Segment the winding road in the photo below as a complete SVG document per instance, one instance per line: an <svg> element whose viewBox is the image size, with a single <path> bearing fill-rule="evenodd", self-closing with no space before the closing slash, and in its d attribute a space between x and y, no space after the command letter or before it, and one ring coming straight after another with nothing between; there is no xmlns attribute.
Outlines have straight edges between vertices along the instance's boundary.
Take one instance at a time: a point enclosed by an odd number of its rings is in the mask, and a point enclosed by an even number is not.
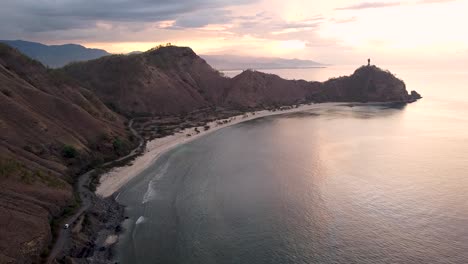
<svg viewBox="0 0 468 264"><path fill-rule="evenodd" d="M79 217L91 207L92 203L92 198L96 196L88 187L90 182L91 176L95 169L93 169L81 175L76 183L75 187L75 191L79 194L81 201L81 206L74 214L63 221L60 226L61 228L54 245L50 252L46 264L52 264L57 257L62 251L65 245L69 243L71 235L71 231L73 227L73 223L76 222ZM134 120L132 118L129 122L128 126L131 133L139 139L139 145L128 154L115 160L108 162L103 164L102 167L106 167L114 163L119 162L135 155L142 151L145 143L144 139L133 127ZM71 225L68 229L64 229L63 226L67 223Z"/></svg>

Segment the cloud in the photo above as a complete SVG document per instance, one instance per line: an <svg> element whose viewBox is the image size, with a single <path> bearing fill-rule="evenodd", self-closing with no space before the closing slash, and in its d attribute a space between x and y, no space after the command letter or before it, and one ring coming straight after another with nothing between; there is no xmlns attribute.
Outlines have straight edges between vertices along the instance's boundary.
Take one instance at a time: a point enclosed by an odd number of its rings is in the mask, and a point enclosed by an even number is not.
<svg viewBox="0 0 468 264"><path fill-rule="evenodd" d="M218 22L225 23L226 16L219 16L220 22L214 15L208 16L209 10L218 10L230 6L249 4L253 2L248 0L138 0L102 0L98 1L92 0L63 0L59 1L41 0L16 0L3 2L0 11L0 35L4 36L12 32L11 28L14 27L17 31L34 33L58 30L86 28L95 25L98 21L115 22L154 22L179 19L178 26L189 26L193 27L190 22L200 25ZM206 12L202 17L196 12L202 10ZM182 15L188 15L188 17L182 17ZM221 13L217 11L218 16ZM191 12L194 16L190 16ZM203 21L209 19L209 21Z"/></svg>
<svg viewBox="0 0 468 264"><path fill-rule="evenodd" d="M256 14L255 16L250 16L232 17L233 26L228 30L238 35L249 35L255 37L282 40L287 39L287 37L297 37L297 33L301 33L317 30L325 20L325 18L321 16L316 16L301 20L291 21L286 21L276 16L276 17L265 12ZM301 36L305 38L305 35Z"/></svg>
<svg viewBox="0 0 468 264"><path fill-rule="evenodd" d="M357 10L364 9L377 8L392 7L401 5L401 3L397 2L363 2L358 4L344 7L337 8L334 10Z"/></svg>
<svg viewBox="0 0 468 264"><path fill-rule="evenodd" d="M223 39L226 44L246 36L267 41L283 41L291 39L314 43L320 42L316 32L320 26L326 19L320 16L310 16L302 20L286 21L276 14L264 10L258 11L246 9L240 5L254 4L260 0L105 0L98 1L92 0L62 0L58 1L44 0L7 0L0 10L0 37L7 39L23 39L48 43L62 43L66 42L83 43L117 43L121 42L134 43L148 42L153 43L168 41L175 43L179 41L192 43L204 39ZM248 12L233 12L237 8L243 8Z"/></svg>
<svg viewBox="0 0 468 264"><path fill-rule="evenodd" d="M220 9L214 9L210 10L202 10L193 12L189 14L183 15L177 18L173 26L167 29L195 28L200 28L212 24L225 24L231 22L232 19L230 10Z"/></svg>

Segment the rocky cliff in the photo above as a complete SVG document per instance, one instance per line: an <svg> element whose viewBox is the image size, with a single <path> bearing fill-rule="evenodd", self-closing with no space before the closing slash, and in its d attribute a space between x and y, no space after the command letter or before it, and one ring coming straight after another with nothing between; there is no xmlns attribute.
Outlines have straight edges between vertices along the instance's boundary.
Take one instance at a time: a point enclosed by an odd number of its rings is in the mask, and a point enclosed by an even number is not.
<svg viewBox="0 0 468 264"><path fill-rule="evenodd" d="M385 71L375 66L363 66L358 69L350 76L331 79L323 83L323 91L314 98L318 101L339 101L372 102L412 102L420 98L414 90L411 95L407 92L405 83L401 80L397 78L391 73L389 71Z"/></svg>

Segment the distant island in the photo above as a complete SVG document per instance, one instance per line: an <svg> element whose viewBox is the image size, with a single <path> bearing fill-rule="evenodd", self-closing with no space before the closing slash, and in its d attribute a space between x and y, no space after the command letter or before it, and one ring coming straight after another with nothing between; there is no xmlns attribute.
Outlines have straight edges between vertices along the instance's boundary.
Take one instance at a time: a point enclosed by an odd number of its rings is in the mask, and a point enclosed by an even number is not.
<svg viewBox="0 0 468 264"><path fill-rule="evenodd" d="M91 49L78 44L50 45L46 45L41 43L21 40L0 40L0 43L4 43L17 49L26 55L34 59L51 68L59 68L73 62L78 62L96 59L112 54L102 49ZM221 71L228 70L240 70L253 69L257 70L274 69L314 68L325 67L328 65L309 60L276 58L226 55L200 55L204 59L214 68ZM125 55L134 55L144 53L140 51L133 51Z"/></svg>
<svg viewBox="0 0 468 264"><path fill-rule="evenodd" d="M235 55L199 55L204 59L214 68L222 71L254 69L255 70L280 69L314 68L326 67L327 65L313 61L309 60L293 59L275 58L261 57L239 56Z"/></svg>

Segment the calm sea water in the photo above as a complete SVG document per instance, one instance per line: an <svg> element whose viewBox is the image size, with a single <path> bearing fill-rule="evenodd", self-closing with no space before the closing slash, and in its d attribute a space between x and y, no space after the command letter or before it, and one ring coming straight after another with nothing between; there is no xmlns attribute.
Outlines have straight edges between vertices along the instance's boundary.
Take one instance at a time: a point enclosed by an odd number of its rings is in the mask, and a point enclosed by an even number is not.
<svg viewBox="0 0 468 264"><path fill-rule="evenodd" d="M226 128L169 152L124 188L117 200L127 206L126 213L130 218L124 223L126 230L118 245L118 262L123 263L382 263L468 263L468 69L453 70L445 69L428 70L409 67L389 67L407 82L408 89L417 89L425 98L419 102L403 107L388 105L350 105L326 104L307 112L264 118ZM269 71L287 78L319 80L352 73L353 67L332 67L327 69L281 70Z"/></svg>

